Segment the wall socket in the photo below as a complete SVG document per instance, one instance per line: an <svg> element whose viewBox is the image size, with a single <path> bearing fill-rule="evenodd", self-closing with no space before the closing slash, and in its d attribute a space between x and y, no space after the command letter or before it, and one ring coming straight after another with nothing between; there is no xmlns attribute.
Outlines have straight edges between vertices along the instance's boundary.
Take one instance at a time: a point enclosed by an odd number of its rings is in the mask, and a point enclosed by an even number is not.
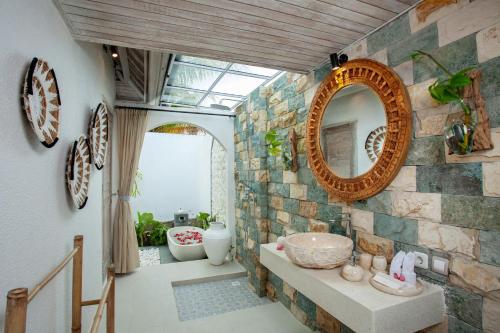
<svg viewBox="0 0 500 333"><path fill-rule="evenodd" d="M415 261L415 266L420 268L427 269L429 268L428 257L428 255L424 253L418 252L414 252L415 256L416 256Z"/></svg>

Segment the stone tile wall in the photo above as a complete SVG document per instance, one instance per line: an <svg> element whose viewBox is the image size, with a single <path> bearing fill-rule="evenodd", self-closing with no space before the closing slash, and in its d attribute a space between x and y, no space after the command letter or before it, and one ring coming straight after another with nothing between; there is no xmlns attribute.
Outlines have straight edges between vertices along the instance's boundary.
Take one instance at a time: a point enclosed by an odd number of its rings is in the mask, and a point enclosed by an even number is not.
<svg viewBox="0 0 500 333"><path fill-rule="evenodd" d="M432 332L497 332L500 324L500 0L458 0L438 9L419 21L418 7L345 50L351 59L368 57L387 64L399 74L407 86L414 112L414 137L407 160L399 175L387 189L376 196L347 207L328 195L317 183L307 165L305 146L305 123L312 98L319 83L330 70L327 64L309 75L285 74L268 87L253 92L246 103L239 108L235 123L236 167L240 179L246 182L255 193L256 202L245 199L243 186L238 187L237 232L237 259L248 269L251 284L259 294L280 301L302 322L323 332L349 332L348 328L258 263L259 244L274 241L288 229L303 231L344 232L340 227L329 228L326 222L341 212L352 212L357 250L374 253L381 246L389 259L399 250L417 250L432 255L450 259L450 276L443 276L429 270L417 269L420 277L442 286L446 294L447 316L442 324L427 331ZM409 56L414 49L427 50L453 71L469 66L477 66L483 73L481 86L489 114L495 150L475 153L465 158L447 154L442 131L449 107L437 105L430 97L426 87L443 73L427 61L413 62ZM297 173L285 171L279 158L267 157L264 137L266 130L275 129L285 138L290 127L294 127L299 137L299 169Z"/></svg>

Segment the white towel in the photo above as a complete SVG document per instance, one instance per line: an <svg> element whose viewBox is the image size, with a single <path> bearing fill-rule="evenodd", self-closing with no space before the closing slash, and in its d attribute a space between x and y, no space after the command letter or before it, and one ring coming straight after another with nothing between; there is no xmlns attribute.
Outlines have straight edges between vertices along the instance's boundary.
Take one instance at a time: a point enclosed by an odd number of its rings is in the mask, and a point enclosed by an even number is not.
<svg viewBox="0 0 500 333"><path fill-rule="evenodd" d="M391 263L390 270L390 276L393 277L396 272L397 276L398 277L401 275L403 262L404 259L406 254L404 251L399 251L393 259Z"/></svg>
<svg viewBox="0 0 500 333"><path fill-rule="evenodd" d="M414 286L416 285L416 275L414 271L414 267L416 258L415 254L413 252L409 252L404 258L402 266L402 274L404 277L404 281Z"/></svg>

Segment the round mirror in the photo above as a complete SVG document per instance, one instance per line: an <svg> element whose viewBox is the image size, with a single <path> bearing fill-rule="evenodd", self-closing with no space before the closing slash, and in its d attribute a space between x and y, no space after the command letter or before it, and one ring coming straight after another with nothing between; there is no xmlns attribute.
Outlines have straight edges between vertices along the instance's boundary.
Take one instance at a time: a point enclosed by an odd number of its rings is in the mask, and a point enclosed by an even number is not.
<svg viewBox="0 0 500 333"><path fill-rule="evenodd" d="M375 91L365 84L353 84L344 87L336 93L326 107L322 117L320 142L324 160L336 175L341 178L353 178L368 172L376 162L383 148L387 121L384 105Z"/></svg>

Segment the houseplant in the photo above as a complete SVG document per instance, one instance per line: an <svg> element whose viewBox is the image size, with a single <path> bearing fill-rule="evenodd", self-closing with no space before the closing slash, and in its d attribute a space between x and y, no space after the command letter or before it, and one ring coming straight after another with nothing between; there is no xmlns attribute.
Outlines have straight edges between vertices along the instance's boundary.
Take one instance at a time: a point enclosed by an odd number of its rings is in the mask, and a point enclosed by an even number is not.
<svg viewBox="0 0 500 333"><path fill-rule="evenodd" d="M155 220L153 214L149 212L143 212L145 213L137 212L137 222L135 226L137 237L138 243L140 247L145 246L158 246L165 245L167 242L166 232L167 232L169 228L159 221Z"/></svg>
<svg viewBox="0 0 500 333"><path fill-rule="evenodd" d="M202 229L206 230L209 228L210 224L210 222L214 222L217 220L217 216L215 215L211 216L209 213L203 212L199 212L196 217L196 219Z"/></svg>
<svg viewBox="0 0 500 333"><path fill-rule="evenodd" d="M432 98L440 104L450 104L453 111L456 110L463 112L463 116L450 120L446 125L444 131L446 143L452 152L459 155L469 154L472 150L473 144L473 136L475 125L473 118L473 108L471 103L462 97L462 89L473 83L468 74L474 67L469 67L454 73L450 71L438 61L430 54L420 50L412 53L412 58L417 61L425 57L429 59L445 73L446 77L438 79L428 87L429 92Z"/></svg>
<svg viewBox="0 0 500 333"><path fill-rule="evenodd" d="M267 148L268 155L276 157L281 155L281 156L285 170L290 170L292 163L291 148L289 143L285 143L284 140L280 139L279 135L275 130L271 130L266 133L265 137Z"/></svg>

